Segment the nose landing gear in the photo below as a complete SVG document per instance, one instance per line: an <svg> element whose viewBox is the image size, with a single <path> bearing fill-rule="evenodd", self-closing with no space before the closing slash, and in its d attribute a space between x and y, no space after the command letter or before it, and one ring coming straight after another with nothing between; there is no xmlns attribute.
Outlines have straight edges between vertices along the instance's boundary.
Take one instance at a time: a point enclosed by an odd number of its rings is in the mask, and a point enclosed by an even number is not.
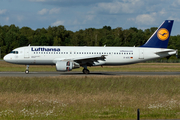
<svg viewBox="0 0 180 120"><path fill-rule="evenodd" d="M28 74L29 74L29 65L26 65L26 68L25 73Z"/></svg>

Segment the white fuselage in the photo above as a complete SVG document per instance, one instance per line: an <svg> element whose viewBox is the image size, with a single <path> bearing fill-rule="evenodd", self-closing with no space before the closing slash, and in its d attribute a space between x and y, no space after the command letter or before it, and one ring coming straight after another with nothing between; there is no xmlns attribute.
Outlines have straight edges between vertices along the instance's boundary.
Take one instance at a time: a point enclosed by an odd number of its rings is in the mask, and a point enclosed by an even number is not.
<svg viewBox="0 0 180 120"><path fill-rule="evenodd" d="M104 60L93 61L93 66L100 65L118 65L131 64L159 58L165 57L171 55L176 54L176 50L170 49L153 48L141 47L83 47L63 46L29 46L25 47L20 47L13 50L15 52L7 54L4 58L4 60L8 62L17 64L34 65L55 65L57 61L64 60L68 60L73 62L75 60L84 59L81 61L86 61L85 57L90 58L94 56L102 55L106 57L105 58ZM81 63L79 63L80 65L81 67Z"/></svg>

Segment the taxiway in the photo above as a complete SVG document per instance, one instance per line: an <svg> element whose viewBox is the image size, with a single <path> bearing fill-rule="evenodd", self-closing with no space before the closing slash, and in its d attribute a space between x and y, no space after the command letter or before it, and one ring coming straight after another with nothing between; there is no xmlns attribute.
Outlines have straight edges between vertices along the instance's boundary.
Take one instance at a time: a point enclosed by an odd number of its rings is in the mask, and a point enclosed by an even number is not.
<svg viewBox="0 0 180 120"><path fill-rule="evenodd" d="M180 75L180 72L92 72L89 74L84 74L81 72L31 72L28 74L23 73L25 72L0 72L0 77L6 76L7 77L39 77L56 76L93 76L91 75L97 76L101 75L110 76L165 76L163 75L169 76Z"/></svg>

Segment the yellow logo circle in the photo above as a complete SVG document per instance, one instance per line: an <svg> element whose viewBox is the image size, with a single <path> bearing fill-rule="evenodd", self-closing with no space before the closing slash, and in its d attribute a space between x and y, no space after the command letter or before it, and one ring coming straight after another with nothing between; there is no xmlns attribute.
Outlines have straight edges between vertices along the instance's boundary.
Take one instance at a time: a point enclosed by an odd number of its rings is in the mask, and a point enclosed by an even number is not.
<svg viewBox="0 0 180 120"><path fill-rule="evenodd" d="M158 38L163 41L167 40L169 36L169 31L167 29L163 28L162 28L158 30L157 35Z"/></svg>

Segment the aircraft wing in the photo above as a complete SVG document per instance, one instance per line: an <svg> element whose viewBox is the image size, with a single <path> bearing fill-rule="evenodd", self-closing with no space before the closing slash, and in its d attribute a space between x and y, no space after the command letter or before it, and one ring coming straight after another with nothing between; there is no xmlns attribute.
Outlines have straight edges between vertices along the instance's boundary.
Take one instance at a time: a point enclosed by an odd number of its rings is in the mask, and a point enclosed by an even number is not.
<svg viewBox="0 0 180 120"><path fill-rule="evenodd" d="M72 61L76 63L77 63L82 66L83 65L93 66L93 65L96 61L96 64L99 63L99 59L101 61L105 61L106 57L105 56L107 55L92 55L88 56L81 57L67 58L59 58L61 59L57 58L53 60L54 62L55 63L60 60L61 61Z"/></svg>
<svg viewBox="0 0 180 120"><path fill-rule="evenodd" d="M99 63L99 59L102 63L102 61L105 61L106 57L105 56L107 55L89 55L91 56L77 57L73 58L63 59L63 61L72 61L79 64L80 66L87 65L89 66L93 66L96 61L96 64Z"/></svg>
<svg viewBox="0 0 180 120"><path fill-rule="evenodd" d="M75 61L88 60L92 60L90 59L96 60L100 60L105 59L105 55L94 55L92 56L87 56L85 57L73 58L74 62Z"/></svg>
<svg viewBox="0 0 180 120"><path fill-rule="evenodd" d="M93 65L94 62L98 62L98 60L105 61L106 58L105 55L94 55L90 56L76 58L71 59L75 62L79 63L81 65L91 65L89 66Z"/></svg>

